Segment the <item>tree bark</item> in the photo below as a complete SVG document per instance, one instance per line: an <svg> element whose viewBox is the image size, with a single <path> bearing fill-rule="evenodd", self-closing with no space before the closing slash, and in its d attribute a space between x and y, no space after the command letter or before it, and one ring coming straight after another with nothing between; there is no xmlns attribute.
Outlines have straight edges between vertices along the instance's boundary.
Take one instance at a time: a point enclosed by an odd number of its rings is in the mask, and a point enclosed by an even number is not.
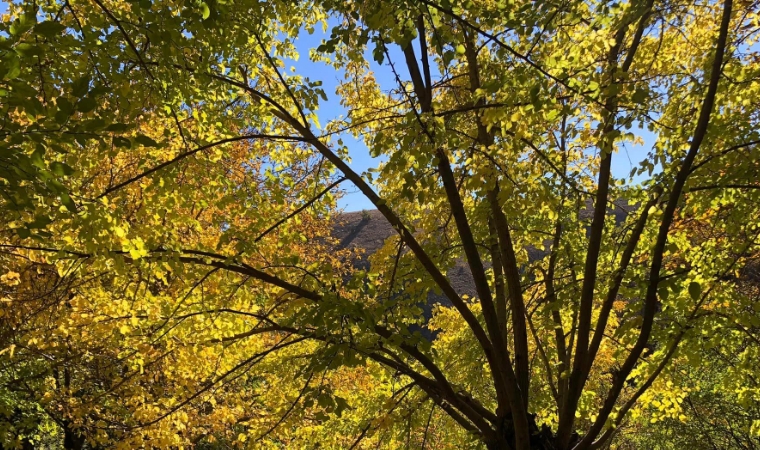
<svg viewBox="0 0 760 450"><path fill-rule="evenodd" d="M85 441L84 435L80 433L76 430L71 427L71 422L67 420L63 421L64 429L64 450L80 450L83 448Z"/></svg>

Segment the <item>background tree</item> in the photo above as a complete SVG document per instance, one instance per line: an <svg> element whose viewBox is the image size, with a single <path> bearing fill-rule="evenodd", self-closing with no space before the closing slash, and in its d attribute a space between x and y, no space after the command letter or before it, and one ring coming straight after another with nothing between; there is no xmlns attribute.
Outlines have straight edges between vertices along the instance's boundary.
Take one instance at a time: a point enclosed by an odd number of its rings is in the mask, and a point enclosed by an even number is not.
<svg viewBox="0 0 760 450"><path fill-rule="evenodd" d="M104 430L154 430L130 435L161 447L191 443L203 419L191 417L194 401L239 379L243 393L230 422L243 426L238 443L334 436L326 445L355 447L388 427L393 438L377 441L392 447L414 440L425 446L433 417L458 424L457 442L497 449L587 449L605 446L636 403L678 363L699 364L689 355L715 323L704 319L719 304L730 322L745 314L733 274L757 249L757 55L753 47L758 28L755 4L724 2L442 2L429 1L307 2L93 2L12 3L3 22L4 168L6 205L28 196L7 226L5 248L46 254L59 269L73 266L78 277L107 274L81 298L87 315L130 318L117 329L109 319L88 324L101 340L111 333L116 359L130 353L128 368L142 373L170 345L179 347L177 365L156 363L154 377L170 377L151 386L137 376L132 397L120 393L130 424L99 424ZM328 224L335 211L335 192L348 181L369 199L397 232L374 257L369 271L354 270L330 240ZM285 71L301 33L333 23L331 37L309 54L345 75L336 92L349 113L342 119L319 118L318 106L327 95L319 81ZM375 172L360 175L350 167L342 133L362 137L373 155L386 157ZM653 147L629 177L612 176L612 166L626 143L641 141L645 127ZM477 295L469 299L455 289L445 272L462 259L473 277ZM201 337L220 343L245 335L234 356L209 365L209 356L227 348L194 346ZM143 317L159 325L168 318L182 324L159 345L150 338L161 329L140 324ZM420 307L432 289L447 298L430 323ZM280 414L258 422L241 412L258 402L265 410L274 406ZM707 221L711 232L698 240L682 222ZM388 90L377 81L368 56L397 83ZM364 373L386 381L379 392L360 385ZM418 327L440 328L439 338L430 343ZM330 374L335 384L313 388L318 373ZM281 364L303 349L304 366ZM353 407L354 420L333 420ZM351 382L349 401L336 391ZM263 364L264 381L257 377L254 361ZM378 412L391 426L367 419ZM344 379L340 370L361 366ZM413 407L431 401L435 409Z"/></svg>

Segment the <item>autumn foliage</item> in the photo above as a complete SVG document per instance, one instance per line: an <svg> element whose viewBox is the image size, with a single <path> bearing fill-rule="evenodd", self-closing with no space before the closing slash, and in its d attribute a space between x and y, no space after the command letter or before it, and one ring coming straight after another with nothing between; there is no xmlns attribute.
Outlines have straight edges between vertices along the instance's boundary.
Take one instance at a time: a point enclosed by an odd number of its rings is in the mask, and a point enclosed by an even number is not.
<svg viewBox="0 0 760 450"><path fill-rule="evenodd" d="M0 415L0 449L216 448L476 448L530 450L753 448L760 446L760 275L760 162L760 69L758 4L752 2L673 0L531 2L518 0L223 1L16 1L6 4L0 24ZM348 192L365 197L394 231L372 255L344 245L335 235ZM450 275L456 269L470 276L474 292L466 296ZM375 167L360 173L351 162L363 154ZM297 70L299 57L320 70Z"/></svg>

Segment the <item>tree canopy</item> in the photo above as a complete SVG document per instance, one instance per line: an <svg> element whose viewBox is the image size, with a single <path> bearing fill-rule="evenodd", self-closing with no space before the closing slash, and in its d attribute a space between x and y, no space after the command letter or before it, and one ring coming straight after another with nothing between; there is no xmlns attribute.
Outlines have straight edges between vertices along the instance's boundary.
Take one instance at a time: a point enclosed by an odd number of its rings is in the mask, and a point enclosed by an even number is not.
<svg viewBox="0 0 760 450"><path fill-rule="evenodd" d="M674 0L605 1L297 0L86 0L10 1L0 23L0 209L5 219L0 231L0 448L460 448L572 450L607 448L681 448L707 442L715 449L760 446L760 384L760 321L759 268L760 175L760 16L757 2ZM341 245L334 232L342 217L339 201L348 188L361 192L395 231L371 256ZM465 295L448 276L458 266L471 275L476 295ZM377 166L361 174L350 159L366 149ZM292 66L301 57L322 65L320 73L301 73ZM327 101L338 101L343 115L324 114ZM322 29L326 36L319 44L306 37ZM630 174L613 169L628 160ZM430 292L445 300L431 306Z"/></svg>

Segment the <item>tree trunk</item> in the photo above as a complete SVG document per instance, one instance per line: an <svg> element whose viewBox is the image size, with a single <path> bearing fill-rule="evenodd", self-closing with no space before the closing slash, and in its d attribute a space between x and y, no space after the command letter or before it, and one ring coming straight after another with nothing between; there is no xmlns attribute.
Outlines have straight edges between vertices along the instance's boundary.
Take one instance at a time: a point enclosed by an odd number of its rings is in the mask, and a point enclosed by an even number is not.
<svg viewBox="0 0 760 450"><path fill-rule="evenodd" d="M535 419L535 415L531 414L528 419L530 426L530 450L557 450L556 441L556 437L549 427L545 425L539 428ZM487 450L514 450L514 433L511 422L506 422L501 431L502 439L497 442L486 443ZM572 442L577 442L578 438L577 434L573 434Z"/></svg>
<svg viewBox="0 0 760 450"><path fill-rule="evenodd" d="M64 450L80 450L83 448L85 441L84 435L73 429L69 421L64 421Z"/></svg>

